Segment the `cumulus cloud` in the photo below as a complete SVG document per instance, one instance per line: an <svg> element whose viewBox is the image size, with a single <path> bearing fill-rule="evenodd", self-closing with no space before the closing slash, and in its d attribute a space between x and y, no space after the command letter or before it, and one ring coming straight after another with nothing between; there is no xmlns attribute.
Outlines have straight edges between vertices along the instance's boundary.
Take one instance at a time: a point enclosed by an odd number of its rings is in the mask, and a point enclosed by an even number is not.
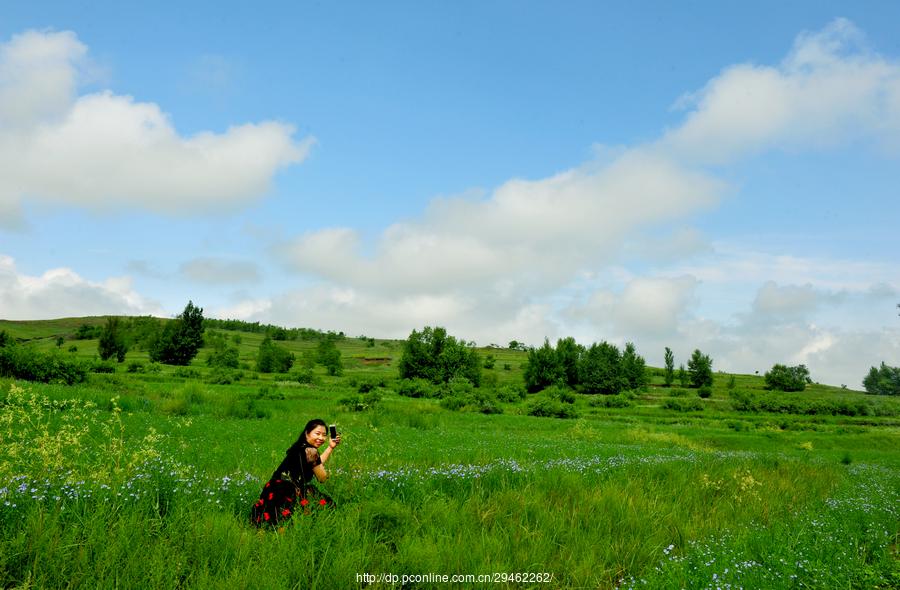
<svg viewBox="0 0 900 590"><path fill-rule="evenodd" d="M294 140L292 126L273 121L236 125L221 133L203 132L188 136L180 135L160 106L106 91L77 96L79 74L88 51L72 32L30 32L15 36L0 48L0 209L15 219L23 199L40 198L98 209L134 206L165 213L196 212L214 206L237 206L264 194L276 170L305 159L314 139Z"/></svg>
<svg viewBox="0 0 900 590"><path fill-rule="evenodd" d="M233 260L211 257L204 257L190 260L181 265L179 271L181 275L195 282L214 284L237 284L257 281L260 277L259 267L254 262L243 260Z"/></svg>
<svg viewBox="0 0 900 590"><path fill-rule="evenodd" d="M4 319L17 320L116 314L131 315L162 315L163 311L158 304L141 296L133 289L130 279L126 277L116 277L97 282L87 280L68 268L49 269L38 277L20 273L17 269L14 258L0 254L0 313Z"/></svg>
<svg viewBox="0 0 900 590"><path fill-rule="evenodd" d="M866 49L862 33L847 19L836 19L822 31L801 34L784 60L776 66L742 64L729 67L698 92L682 99L679 104L693 106L684 123L664 135L658 146L700 163L723 163L770 148L793 149L819 148L864 138L872 138L891 151L900 148L900 65Z"/></svg>
<svg viewBox="0 0 900 590"><path fill-rule="evenodd" d="M705 175L677 165L668 160L636 148L605 164L590 163L545 179L530 181L516 179L506 182L485 199L454 198L434 200L420 219L389 226L379 237L370 256L364 252L359 234L350 228L331 228L307 233L281 246L280 254L293 269L347 285L385 291L428 293L512 282L536 291L556 288L570 281L577 272L612 261L626 236L638 228L674 219L715 203L723 189L723 184Z"/></svg>

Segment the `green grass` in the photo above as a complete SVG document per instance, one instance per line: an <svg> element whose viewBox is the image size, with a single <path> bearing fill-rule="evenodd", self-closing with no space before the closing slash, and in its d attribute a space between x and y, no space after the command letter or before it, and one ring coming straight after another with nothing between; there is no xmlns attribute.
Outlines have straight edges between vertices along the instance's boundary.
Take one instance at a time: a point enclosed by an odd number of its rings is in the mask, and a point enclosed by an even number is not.
<svg viewBox="0 0 900 590"><path fill-rule="evenodd" d="M124 366L134 359L147 363L146 352L130 351L115 375L97 374L78 386L20 383L0 380L0 580L3 587L359 588L361 574L513 574L547 572L551 583L408 583L406 587L684 588L731 587L890 588L900 586L896 549L900 524L900 427L897 416L788 415L738 412L731 407L727 375L717 374L712 397L701 401L702 411L680 412L662 407L664 399L698 399L695 390L677 391L654 384L645 392L626 394L631 407L592 406L593 396L575 395L578 420L525 416L529 405L546 391L502 406L503 415L444 411L435 399L410 399L395 394L399 342L344 339L339 343L346 369L343 377L330 377L316 366L316 385L300 384L287 375L263 375L248 369L234 385L210 385L204 351L191 364L199 378L180 378L176 367L162 366L158 373L127 373ZM247 513L259 490L305 423L312 416L339 423L344 440L327 466L333 476L324 486L339 508L293 519L283 532L260 532L247 524ZM521 382L522 352L492 348L497 386ZM365 412L348 412L339 402L366 381L383 382L380 402ZM892 408L895 401L817 385L802 394L810 398L862 400ZM38 322L0 325L16 336L50 334L29 344L49 348L56 337ZM251 364L262 334L241 333L241 360ZM761 376L738 375L734 387L766 396ZM280 342L298 355L315 347L315 341ZM78 341L77 356L91 357L91 341Z"/></svg>

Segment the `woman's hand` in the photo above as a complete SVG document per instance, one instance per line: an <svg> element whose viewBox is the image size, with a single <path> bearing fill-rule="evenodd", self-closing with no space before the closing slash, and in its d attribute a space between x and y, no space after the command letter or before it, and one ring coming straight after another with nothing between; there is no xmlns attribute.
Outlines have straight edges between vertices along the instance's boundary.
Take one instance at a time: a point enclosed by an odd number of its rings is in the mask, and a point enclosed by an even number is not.
<svg viewBox="0 0 900 590"><path fill-rule="evenodd" d="M329 448L333 450L336 446L340 444L341 440L341 436L337 435L335 438L331 439L329 443Z"/></svg>

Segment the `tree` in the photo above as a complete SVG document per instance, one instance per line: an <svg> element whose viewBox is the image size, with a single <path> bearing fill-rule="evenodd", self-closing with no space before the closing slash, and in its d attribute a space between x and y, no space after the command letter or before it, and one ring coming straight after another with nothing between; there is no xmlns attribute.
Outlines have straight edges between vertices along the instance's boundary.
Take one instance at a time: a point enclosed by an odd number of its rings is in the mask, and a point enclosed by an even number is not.
<svg viewBox="0 0 900 590"><path fill-rule="evenodd" d="M900 395L900 367L891 367L882 362L880 368L872 367L863 381L863 385L868 393L879 395Z"/></svg>
<svg viewBox="0 0 900 590"><path fill-rule="evenodd" d="M340 352L337 348L334 338L330 337L325 337L319 341L316 357L317 361L325 367L328 374L332 376L340 376L343 372L343 366Z"/></svg>
<svg viewBox="0 0 900 590"><path fill-rule="evenodd" d="M176 318L166 323L162 331L151 345L149 352L150 359L155 362L177 365L188 365L196 355L203 343L203 334L204 330L202 308L195 307L190 300L182 313Z"/></svg>
<svg viewBox="0 0 900 590"><path fill-rule="evenodd" d="M7 344L12 344L13 340L5 330L0 330L0 348L7 346Z"/></svg>
<svg viewBox="0 0 900 590"><path fill-rule="evenodd" d="M584 352L584 347L576 342L574 338L570 337L557 340L556 352L557 363L563 379L568 386L573 388L577 386L579 381L578 372L578 364L581 356Z"/></svg>
<svg viewBox="0 0 900 590"><path fill-rule="evenodd" d="M803 391L810 380L810 373L806 366L801 364L797 366L791 367L781 364L775 364L764 376L767 388L786 392Z"/></svg>
<svg viewBox="0 0 900 590"><path fill-rule="evenodd" d="M620 352L616 346L604 341L599 344L595 343L588 348L582 356L579 365L579 379L580 385L586 393L618 394L623 388L624 382L622 373Z"/></svg>
<svg viewBox="0 0 900 590"><path fill-rule="evenodd" d="M270 336L267 334L259 346L257 358L257 370L262 373L285 373L289 371L293 365L294 359L294 355L286 349L274 343Z"/></svg>
<svg viewBox="0 0 900 590"><path fill-rule="evenodd" d="M674 364L674 356L673 352L669 347L665 347L665 366L664 381L666 387L670 387L674 381L675 377Z"/></svg>
<svg viewBox="0 0 900 590"><path fill-rule="evenodd" d="M472 343L467 343L450 336L443 327L426 327L421 332L413 330L404 344L398 367L400 377L404 379L422 378L436 384L448 383L455 378L466 378L475 386L479 386L481 382L481 363Z"/></svg>
<svg viewBox="0 0 900 590"><path fill-rule="evenodd" d="M547 338L541 347L529 350L527 359L523 369L523 376L526 388L530 392L537 392L551 385L565 381L565 374L563 369L560 365L557 353L550 344Z"/></svg>
<svg viewBox="0 0 900 590"><path fill-rule="evenodd" d="M678 375L678 379L681 387L687 387L689 383L689 377L687 372L683 363L679 365Z"/></svg>
<svg viewBox="0 0 900 590"><path fill-rule="evenodd" d="M646 364L645 359L636 353L636 348L633 343L628 342L622 355L621 363L622 375L624 382L626 388L633 390L637 390L642 388L648 384L648 377L646 371Z"/></svg>
<svg viewBox="0 0 900 590"><path fill-rule="evenodd" d="M61 348L65 341L65 338L62 336L58 336L56 339L56 344L57 348Z"/></svg>
<svg viewBox="0 0 900 590"><path fill-rule="evenodd" d="M703 355L699 349L695 349L688 363L688 372L691 387L699 388L705 385L712 386L713 382L712 363L712 359L707 355Z"/></svg>
<svg viewBox="0 0 900 590"><path fill-rule="evenodd" d="M128 348L125 340L124 329L118 317L108 317L107 322L100 334L98 345L98 353L101 359L105 361L115 357L119 363L124 361Z"/></svg>

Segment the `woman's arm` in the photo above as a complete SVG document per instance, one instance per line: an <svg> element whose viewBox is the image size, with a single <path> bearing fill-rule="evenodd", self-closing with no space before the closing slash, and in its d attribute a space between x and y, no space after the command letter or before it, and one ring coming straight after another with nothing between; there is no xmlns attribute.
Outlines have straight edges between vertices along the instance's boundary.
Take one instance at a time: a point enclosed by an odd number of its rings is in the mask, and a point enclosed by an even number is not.
<svg viewBox="0 0 900 590"><path fill-rule="evenodd" d="M334 448L340 443L340 436L335 437L337 438L331 440L327 449L320 454L321 463L312 468L313 473L319 482L324 482L328 479L328 474L324 467L324 463L328 461Z"/></svg>

